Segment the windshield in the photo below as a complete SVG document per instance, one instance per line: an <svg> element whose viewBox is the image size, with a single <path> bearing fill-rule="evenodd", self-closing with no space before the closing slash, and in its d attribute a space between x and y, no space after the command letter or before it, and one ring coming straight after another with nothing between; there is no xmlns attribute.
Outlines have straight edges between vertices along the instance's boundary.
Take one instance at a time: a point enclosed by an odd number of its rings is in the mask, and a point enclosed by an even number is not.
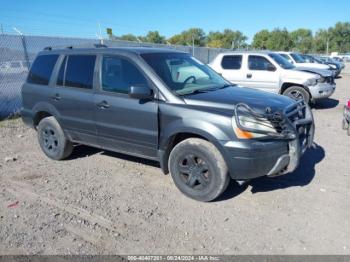
<svg viewBox="0 0 350 262"><path fill-rule="evenodd" d="M275 53L270 53L269 56L280 66L284 69L293 69L294 67L295 66L286 59L280 55Z"/></svg>
<svg viewBox="0 0 350 262"><path fill-rule="evenodd" d="M306 62L304 58L300 55L296 53L292 53L290 54L292 57L296 62L297 63L304 63Z"/></svg>
<svg viewBox="0 0 350 262"><path fill-rule="evenodd" d="M201 62L187 54L183 53L145 53L140 55L152 68L155 72L170 89L180 95L184 95L196 92L210 89L221 88L231 85L210 68Z"/></svg>

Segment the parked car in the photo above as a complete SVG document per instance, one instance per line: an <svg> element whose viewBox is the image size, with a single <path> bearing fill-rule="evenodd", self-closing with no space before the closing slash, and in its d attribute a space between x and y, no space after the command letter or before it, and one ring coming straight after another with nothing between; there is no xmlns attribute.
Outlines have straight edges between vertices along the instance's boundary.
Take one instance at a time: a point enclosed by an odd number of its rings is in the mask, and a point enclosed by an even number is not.
<svg viewBox="0 0 350 262"><path fill-rule="evenodd" d="M331 59L322 59L321 57L311 56L313 55L308 55L304 54L306 55L301 55L308 63L325 64L329 66L331 71L333 72L334 77L337 77L341 72L344 67L344 64L342 64Z"/></svg>
<svg viewBox="0 0 350 262"><path fill-rule="evenodd" d="M307 72L301 72L307 70L317 70L315 69L296 69L295 66L278 54L270 51L246 51L244 52L232 52L219 54L209 65L217 72L232 83L247 87L259 89L261 90L285 95L295 99L302 99L308 103L319 99L328 97L332 95L335 89L335 85L332 79L331 73L323 78L319 74Z"/></svg>
<svg viewBox="0 0 350 262"><path fill-rule="evenodd" d="M326 64L336 66L340 68L341 70L345 68L345 64L342 62L335 61L333 58L326 56L321 56L317 58L321 59L320 60Z"/></svg>
<svg viewBox="0 0 350 262"><path fill-rule="evenodd" d="M327 65L322 64L308 63L299 53L293 52L283 52L281 51L277 53L279 54L289 61L291 63L297 67L311 68L322 69L330 70L330 67Z"/></svg>
<svg viewBox="0 0 350 262"><path fill-rule="evenodd" d="M347 130L347 133L350 137L350 98L347 103L348 104L344 106L343 117L342 126L344 130Z"/></svg>
<svg viewBox="0 0 350 262"><path fill-rule="evenodd" d="M302 155L313 142L314 126L312 112L303 100L296 101L287 97L232 85L207 66L186 53L166 49L140 48L122 48L114 49L100 46L99 48L54 50L50 48L39 53L31 68L26 82L22 88L23 109L21 113L23 121L37 130L39 144L44 153L50 158L57 160L66 158L71 154L75 144L83 144L158 161L164 173L170 173L178 189L191 198L202 201L209 201L218 197L227 187L231 178L240 183L261 176L271 177L291 172L298 166ZM182 78L182 74L187 74L186 79Z"/></svg>
<svg viewBox="0 0 350 262"><path fill-rule="evenodd" d="M23 61L8 61L4 62L1 62L0 65L0 74L21 74L29 72L25 62Z"/></svg>

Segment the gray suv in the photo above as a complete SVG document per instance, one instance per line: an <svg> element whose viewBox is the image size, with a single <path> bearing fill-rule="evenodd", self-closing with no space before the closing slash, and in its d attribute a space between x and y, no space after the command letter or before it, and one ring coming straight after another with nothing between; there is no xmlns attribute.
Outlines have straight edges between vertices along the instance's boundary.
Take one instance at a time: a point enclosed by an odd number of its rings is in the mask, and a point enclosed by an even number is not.
<svg viewBox="0 0 350 262"><path fill-rule="evenodd" d="M313 116L308 106L302 101L296 101L280 95L234 86L207 66L186 53L165 49L141 48L108 48L103 45L93 48L71 48L56 50L48 48L40 52L32 65L26 82L22 88L23 109L22 114L23 121L37 130L39 143L44 153L52 159L59 160L67 158L72 152L74 145L83 144L158 161L164 173L170 172L174 182L181 192L194 199L202 201L210 201L218 197L227 187L231 178L241 183L260 176L274 176L292 172L298 165L303 152L312 144L314 129Z"/></svg>

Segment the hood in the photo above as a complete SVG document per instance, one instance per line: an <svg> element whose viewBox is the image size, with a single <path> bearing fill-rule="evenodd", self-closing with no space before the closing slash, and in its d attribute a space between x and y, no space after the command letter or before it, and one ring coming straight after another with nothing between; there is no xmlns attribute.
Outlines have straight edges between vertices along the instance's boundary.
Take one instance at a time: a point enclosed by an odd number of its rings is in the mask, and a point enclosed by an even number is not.
<svg viewBox="0 0 350 262"><path fill-rule="evenodd" d="M299 63L295 64L296 66L297 67L313 68L320 69L326 69L326 70L330 68L329 66L324 64L310 63Z"/></svg>
<svg viewBox="0 0 350 262"><path fill-rule="evenodd" d="M250 88L235 86L231 86L225 88L207 92L203 93L192 94L184 96L185 103L191 105L212 107L233 110L234 106L239 103L245 103L254 109L261 113L265 113L268 107L273 111L282 111L289 105L293 104L295 101L288 97L276 94L261 91Z"/></svg>
<svg viewBox="0 0 350 262"><path fill-rule="evenodd" d="M297 66L294 70L306 72L310 73L317 74L323 77L329 77L333 75L332 71L323 69L314 68L299 66Z"/></svg>

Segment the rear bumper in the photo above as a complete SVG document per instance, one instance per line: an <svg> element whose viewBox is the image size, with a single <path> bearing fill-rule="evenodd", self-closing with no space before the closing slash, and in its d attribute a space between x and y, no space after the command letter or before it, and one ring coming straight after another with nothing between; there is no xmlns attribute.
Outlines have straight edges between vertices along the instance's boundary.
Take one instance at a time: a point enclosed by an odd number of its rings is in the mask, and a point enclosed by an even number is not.
<svg viewBox="0 0 350 262"><path fill-rule="evenodd" d="M311 92L312 99L318 99L327 98L331 96L334 92L336 88L336 84L334 83L319 83L315 86L311 87L309 87L310 94Z"/></svg>

